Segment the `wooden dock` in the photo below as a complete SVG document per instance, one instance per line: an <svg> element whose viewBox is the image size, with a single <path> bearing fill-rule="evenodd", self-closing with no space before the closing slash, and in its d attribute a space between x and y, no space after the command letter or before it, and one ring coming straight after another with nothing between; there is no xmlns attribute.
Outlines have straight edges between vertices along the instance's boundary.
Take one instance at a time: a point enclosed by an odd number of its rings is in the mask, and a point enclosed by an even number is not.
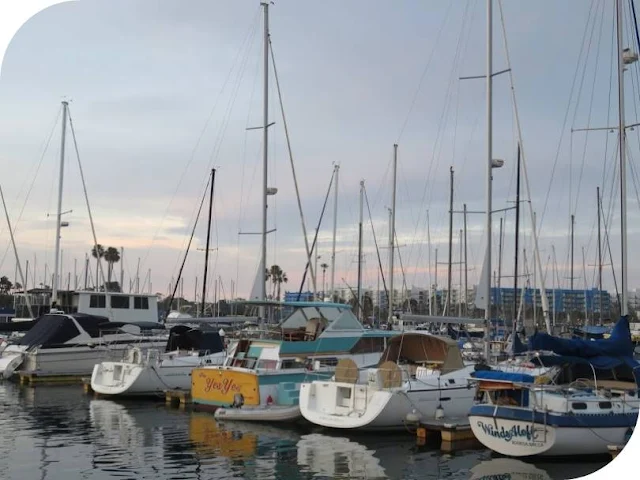
<svg viewBox="0 0 640 480"><path fill-rule="evenodd" d="M181 409L185 409L187 405L191 405L191 395L190 391L184 390L166 390L165 393L165 402L167 406L172 407L176 406Z"/></svg>
<svg viewBox="0 0 640 480"><path fill-rule="evenodd" d="M18 373L20 385L28 386L45 385L75 385L82 384L85 377L81 375L40 375L36 373Z"/></svg>
<svg viewBox="0 0 640 480"><path fill-rule="evenodd" d="M440 451L447 452L452 452L460 450L482 448L482 444L476 439L472 431L467 417L453 418L445 418L438 420L434 419L430 420L421 420L417 429L417 445L422 446L434 442L440 442Z"/></svg>

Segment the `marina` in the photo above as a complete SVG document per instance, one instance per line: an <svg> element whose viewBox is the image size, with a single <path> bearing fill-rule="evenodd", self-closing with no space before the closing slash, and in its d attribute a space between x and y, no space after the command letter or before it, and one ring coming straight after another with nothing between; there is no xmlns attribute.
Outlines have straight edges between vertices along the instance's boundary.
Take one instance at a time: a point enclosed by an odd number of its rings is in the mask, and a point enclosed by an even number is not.
<svg viewBox="0 0 640 480"><path fill-rule="evenodd" d="M514 460L504 465L504 458L493 458L488 451L475 449L442 454L437 447L416 447L415 434L406 433L378 436L364 435L348 436L316 431L311 428L275 426L216 421L211 414L168 408L161 402L116 401L84 395L80 386L21 387L12 383L2 383L0 387L0 428L3 434L14 438L14 442L3 442L0 448L4 458L11 458L12 462L1 462L0 471L1 478L49 478L54 480L72 477L106 479L115 476L127 478L170 478L199 479L252 478L309 479L320 476L327 478L411 479L470 478L481 468L485 475L500 476L530 471L542 473L540 478L563 479L586 474L601 467L607 460L556 463L542 462L530 463Z"/></svg>
<svg viewBox="0 0 640 480"><path fill-rule="evenodd" d="M640 159L640 33L634 0L604 0L570 8L552 0L515 5L498 0L380 5L375 8L359 0L312 12L304 2L227 2L144 0L134 4L67 2L27 21L25 49L40 62L10 61L0 80L0 98L14 109L15 124L0 113L0 198L5 219L0 235L0 349L0 474L0 478L307 479L570 479L602 471L617 478L633 462L640 411L640 287L640 273L634 261L640 185L636 162ZM63 18L69 27L50 39L30 29L42 18ZM37 163L26 164L26 146L45 140ZM43 119L58 103L55 121L46 129ZM5 78L16 97L2 98ZM40 64L52 77L38 73L24 74ZM27 103L27 116L20 117L15 106ZM574 71L570 92L562 88Z"/></svg>

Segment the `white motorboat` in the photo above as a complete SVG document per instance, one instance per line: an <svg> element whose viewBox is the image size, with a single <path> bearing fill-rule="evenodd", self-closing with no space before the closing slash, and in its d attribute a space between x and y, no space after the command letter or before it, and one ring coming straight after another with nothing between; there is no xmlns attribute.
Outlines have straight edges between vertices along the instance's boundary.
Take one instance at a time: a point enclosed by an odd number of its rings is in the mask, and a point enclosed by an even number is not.
<svg viewBox="0 0 640 480"><path fill-rule="evenodd" d="M49 314L41 316L32 328L22 337L7 345L0 353L0 375L5 378L11 378L16 372L45 376L68 375L90 375L95 365L109 358L116 359L122 358L125 352L134 345L143 350L165 346L167 339L167 334L154 334L154 330L164 330L164 325L153 322L136 323L111 322L105 317L76 313L72 314Z"/></svg>
<svg viewBox="0 0 640 480"><path fill-rule="evenodd" d="M106 361L95 365L91 378L91 387L95 392L103 395L138 396L162 394L165 390L191 390L191 372L195 367L207 365L221 365L226 357L224 339L216 330L191 328L187 326L178 325L172 328L164 352L154 349L149 349L143 354L138 347L131 348L123 361Z"/></svg>
<svg viewBox="0 0 640 480"><path fill-rule="evenodd" d="M335 380L327 381L318 380L302 384L300 390L300 413L310 422L321 426L341 429L396 430L405 429L407 422L443 416L454 417L466 416L473 403L475 393L468 380L476 365L465 365L457 342L446 337L432 335L426 332L416 331L402 334L390 339L377 367L368 370L366 384L358 383L358 370L345 364L336 368Z"/></svg>

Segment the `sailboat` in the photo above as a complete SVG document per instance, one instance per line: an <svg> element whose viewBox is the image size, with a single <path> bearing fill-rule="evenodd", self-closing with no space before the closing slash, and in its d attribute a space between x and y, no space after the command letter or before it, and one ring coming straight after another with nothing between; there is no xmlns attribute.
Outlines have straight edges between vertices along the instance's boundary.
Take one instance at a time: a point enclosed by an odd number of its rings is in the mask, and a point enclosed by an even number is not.
<svg viewBox="0 0 640 480"><path fill-rule="evenodd" d="M30 329L21 337L9 340L0 353L0 377L9 378L18 373L41 376L88 375L96 364L107 358L121 358L132 344L141 349L165 346L167 338L163 325L157 322L157 297L153 295L90 291L64 292L59 291L60 231L62 225L62 202L67 121L71 125L67 101L62 101L62 121L60 167L56 223L55 260L52 290L49 305L42 305L35 310L36 318L29 323ZM24 296L16 296L16 300L24 300L31 310L27 291ZM90 220L93 228L93 221L89 210Z"/></svg>
<svg viewBox="0 0 640 480"><path fill-rule="evenodd" d="M521 375L517 377L499 371L477 372L478 391L482 398L480 403L472 407L469 413L469 419L473 433L482 444L500 454L517 457L590 455L607 454L610 446L624 445L633 433L638 417L640 405L640 364L633 357L633 344L629 327L627 273L626 150L624 106L624 66L637 60L637 55L623 48L622 2L616 0L619 120L618 130L621 192L622 279L621 316L608 339L595 340L565 339L537 332L529 340L530 351L538 351L535 362L542 365L559 367L556 375L547 379L548 383L536 381L531 376Z"/></svg>
<svg viewBox="0 0 640 480"><path fill-rule="evenodd" d="M105 361L95 365L91 377L91 388L98 394L115 396L148 395L162 394L165 390L189 390L191 383L191 371L199 365L221 365L227 356L223 330L219 331L204 324L199 329L184 325L172 326L164 351L153 349L142 352L135 348L121 361ZM201 312L204 313L206 297L208 260L215 175L215 169L212 169L210 178L209 209ZM175 287L177 289L179 278Z"/></svg>

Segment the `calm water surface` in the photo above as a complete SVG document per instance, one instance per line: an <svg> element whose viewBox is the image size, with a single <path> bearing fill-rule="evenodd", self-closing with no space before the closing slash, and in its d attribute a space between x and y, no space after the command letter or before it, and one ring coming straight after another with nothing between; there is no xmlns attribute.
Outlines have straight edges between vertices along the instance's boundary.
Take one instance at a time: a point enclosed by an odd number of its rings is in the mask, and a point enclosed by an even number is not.
<svg viewBox="0 0 640 480"><path fill-rule="evenodd" d="M145 401L118 402L93 398L84 394L80 387L21 387L8 383L0 384L0 480L48 479L52 480L121 478L132 479L301 479L365 478L370 479L467 479L502 480L518 478L532 480L563 479L585 475L600 468L604 463L527 463L517 460L495 457L485 450L459 452L453 455L443 455L434 450L416 448L413 435L356 435L331 434L318 429L289 429L231 422L219 424L209 414L166 409L164 404Z"/></svg>

